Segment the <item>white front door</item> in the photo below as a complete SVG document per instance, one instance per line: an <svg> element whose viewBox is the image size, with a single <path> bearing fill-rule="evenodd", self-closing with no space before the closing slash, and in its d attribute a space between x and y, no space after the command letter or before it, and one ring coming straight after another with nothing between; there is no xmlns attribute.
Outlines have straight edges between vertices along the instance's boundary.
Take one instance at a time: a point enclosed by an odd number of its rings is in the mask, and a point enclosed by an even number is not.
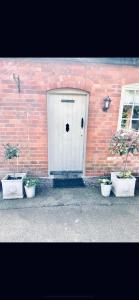
<svg viewBox="0 0 139 300"><path fill-rule="evenodd" d="M67 90L66 89L48 93L48 155L49 173L66 171L73 172L83 172L83 168L85 135L87 123L87 113L86 115L87 107L87 93L79 91Z"/></svg>

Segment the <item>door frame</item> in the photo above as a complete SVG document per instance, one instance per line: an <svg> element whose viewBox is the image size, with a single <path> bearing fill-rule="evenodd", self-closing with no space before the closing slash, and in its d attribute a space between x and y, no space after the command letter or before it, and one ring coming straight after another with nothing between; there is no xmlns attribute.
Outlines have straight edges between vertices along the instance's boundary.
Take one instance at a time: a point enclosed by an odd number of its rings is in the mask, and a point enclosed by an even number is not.
<svg viewBox="0 0 139 300"><path fill-rule="evenodd" d="M52 89L48 91L47 92L47 96L46 94L47 100L47 134L48 152L48 177L52 178L55 176L50 174L50 159L49 152L50 154L49 131L50 133L49 126L49 95L70 95L81 95L86 96L85 114L86 123L85 126L84 137L83 154L82 172L82 175L80 176L85 176L86 166L86 151L87 141L88 117L89 99L89 92L84 90L73 88L55 88L57 89Z"/></svg>

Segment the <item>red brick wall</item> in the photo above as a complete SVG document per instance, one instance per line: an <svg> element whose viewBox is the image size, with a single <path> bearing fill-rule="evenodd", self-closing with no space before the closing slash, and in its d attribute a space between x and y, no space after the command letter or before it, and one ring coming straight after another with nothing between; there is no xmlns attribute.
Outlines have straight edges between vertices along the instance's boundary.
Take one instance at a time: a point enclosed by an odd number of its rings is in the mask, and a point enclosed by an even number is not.
<svg viewBox="0 0 139 300"><path fill-rule="evenodd" d="M18 143L20 147L21 151L19 162L19 172L28 171L32 174L39 176L47 176L48 165L47 152L48 148L47 141L47 119L46 92L51 89L60 88L72 88L83 89L90 93L88 123L87 145L86 158L86 176L107 174L112 170L119 170L121 167L121 159L114 159L108 150L110 138L117 128L121 90L122 85L134 83L139 83L139 67L132 66L80 63L68 63L52 61L42 62L32 60L16 59L0 59L0 178L13 168L3 157L3 143ZM103 97L109 95L112 100L110 108L107 113L102 111ZM129 160L129 166L134 172L139 173L139 157L138 155L130 162ZM13 73L19 74L21 82L21 94L18 93L13 77Z"/></svg>

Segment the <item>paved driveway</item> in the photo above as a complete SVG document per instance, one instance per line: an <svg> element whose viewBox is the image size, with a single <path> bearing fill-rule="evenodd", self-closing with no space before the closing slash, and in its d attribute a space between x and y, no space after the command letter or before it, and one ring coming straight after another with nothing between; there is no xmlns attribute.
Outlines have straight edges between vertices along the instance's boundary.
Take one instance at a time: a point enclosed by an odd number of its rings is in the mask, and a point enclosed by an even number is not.
<svg viewBox="0 0 139 300"><path fill-rule="evenodd" d="M33 200L23 199L25 200L1 200L0 207L0 242L139 242L139 197L137 196L131 199L116 199L114 196L107 199L102 198L98 190L80 188L80 189L54 189L47 191L47 195L40 195Z"/></svg>

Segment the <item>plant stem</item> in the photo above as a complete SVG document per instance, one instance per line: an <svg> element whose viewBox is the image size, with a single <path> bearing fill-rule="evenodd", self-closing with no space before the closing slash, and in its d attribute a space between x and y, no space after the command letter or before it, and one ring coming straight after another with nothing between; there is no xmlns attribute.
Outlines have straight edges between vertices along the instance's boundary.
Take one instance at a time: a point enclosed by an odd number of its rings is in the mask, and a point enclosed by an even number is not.
<svg viewBox="0 0 139 300"><path fill-rule="evenodd" d="M126 158L124 166L123 175L125 175L127 165L127 161L129 153L129 151L126 156Z"/></svg>
<svg viewBox="0 0 139 300"><path fill-rule="evenodd" d="M17 158L17 174L18 172L18 156Z"/></svg>
<svg viewBox="0 0 139 300"><path fill-rule="evenodd" d="M14 179L15 177L16 170L16 166L15 164L14 171Z"/></svg>

